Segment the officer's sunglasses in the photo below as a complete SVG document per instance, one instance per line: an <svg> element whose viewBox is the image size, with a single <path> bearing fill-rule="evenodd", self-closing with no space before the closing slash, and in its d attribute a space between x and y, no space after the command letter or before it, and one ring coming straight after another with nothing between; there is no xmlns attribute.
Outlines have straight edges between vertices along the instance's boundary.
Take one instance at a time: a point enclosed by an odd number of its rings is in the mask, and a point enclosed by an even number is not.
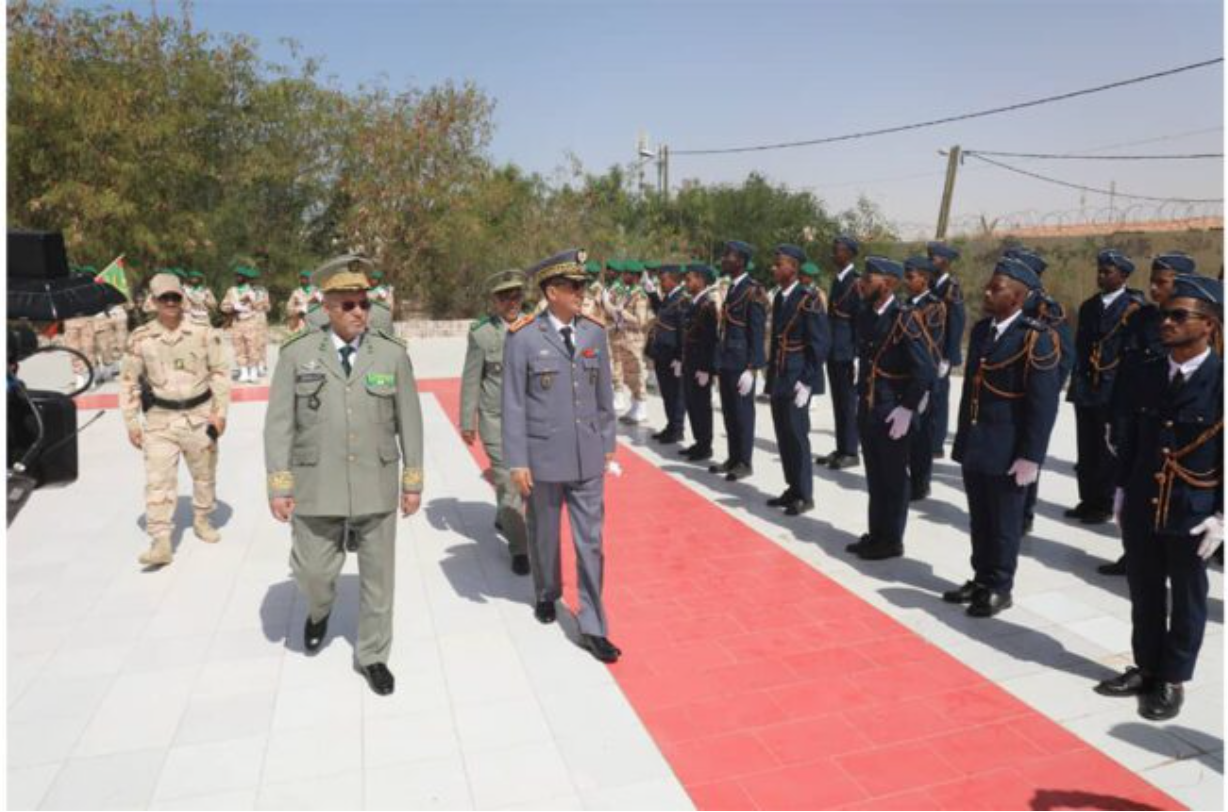
<svg viewBox="0 0 1228 812"><path fill-rule="evenodd" d="M351 312L357 307L365 311L370 310L372 303L368 298L363 300L348 300L340 302L339 305L342 311L347 312Z"/></svg>
<svg viewBox="0 0 1228 812"><path fill-rule="evenodd" d="M167 304L181 304L183 299L181 295L176 293L166 293L157 297L157 301Z"/></svg>
<svg viewBox="0 0 1228 812"><path fill-rule="evenodd" d="M1175 324L1183 324L1190 318L1206 319L1206 315L1200 312L1184 308L1173 308L1163 310L1163 320L1170 320Z"/></svg>

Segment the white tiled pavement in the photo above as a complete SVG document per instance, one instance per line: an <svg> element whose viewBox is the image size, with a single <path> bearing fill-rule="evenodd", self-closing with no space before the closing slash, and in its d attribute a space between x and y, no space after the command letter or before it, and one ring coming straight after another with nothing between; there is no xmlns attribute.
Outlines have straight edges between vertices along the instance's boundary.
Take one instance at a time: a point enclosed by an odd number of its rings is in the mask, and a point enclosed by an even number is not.
<svg viewBox="0 0 1228 812"><path fill-rule="evenodd" d="M343 574L330 644L314 659L301 655L302 606L287 569L288 531L270 518L264 505L260 434L263 404L236 404L223 446L219 479L221 545L203 545L186 533L173 566L155 575L139 571L142 472L138 454L127 446L118 413L110 410L81 436L81 480L69 489L37 493L8 532L8 804L9 808L689 808L690 802L607 671L569 643L557 627L541 627L530 617L528 582L508 574L502 545L493 535L489 489L432 397L426 399L428 501L421 515L400 523L394 669L399 683L392 698L376 698L350 669L357 583L352 560ZM784 488L766 408L760 409L755 477L727 484L648 442L649 429L622 430L624 441L681 481L1193 808L1223 808L1223 579L1217 568L1212 574L1213 620L1183 715L1164 726L1142 722L1129 703L1092 694L1091 683L1129 660L1129 611L1124 582L1095 575L1094 567L1120 549L1111 527L1087 528L1064 523L1059 512L1073 501L1074 420L1064 407L1043 479L1036 531L1025 543L1013 609L994 620L974 622L936 600L934 593L967 577L966 514L956 466L945 460L936 464L934 496L910 514L907 559L873 564L848 559L842 547L863 531L866 510L861 470L816 473L816 512L791 520L762 503ZM410 348L420 377L456 377L464 351L461 339L425 339ZM831 446L829 401L820 397L814 406L814 451L824 454ZM64 378L56 360L40 359L24 372L35 384ZM178 516L190 517L185 473ZM652 400L653 427L660 425L660 403Z"/></svg>

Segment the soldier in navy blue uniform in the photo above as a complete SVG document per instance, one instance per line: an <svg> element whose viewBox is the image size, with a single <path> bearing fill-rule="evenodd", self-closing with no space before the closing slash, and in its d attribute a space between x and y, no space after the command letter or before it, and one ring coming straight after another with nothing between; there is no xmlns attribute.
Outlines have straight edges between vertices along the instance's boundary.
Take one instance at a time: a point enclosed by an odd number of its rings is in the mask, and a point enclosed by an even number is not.
<svg viewBox="0 0 1228 812"><path fill-rule="evenodd" d="M1166 353L1143 363L1137 373L1137 391L1129 402L1118 449L1120 456L1115 508L1125 543L1132 612L1134 667L1096 686L1097 692L1111 696L1138 696L1140 716L1154 721L1168 720L1179 714L1183 701L1183 685L1192 679L1206 624L1208 587L1207 562L1223 542L1223 362L1213 345L1223 326L1223 283L1202 276L1177 275L1172 293L1163 306L1160 333Z"/></svg>
<svg viewBox="0 0 1228 812"><path fill-rule="evenodd" d="M971 335L953 455L961 465L963 482L968 501L972 550L973 579L941 596L949 603L968 604L968 615L988 618L1010 606L1023 525L1023 510L1028 487L1038 477L1057 415L1060 393L1060 350L1055 335L1044 322L1025 315L1023 309L1029 295L1040 288L1040 278L1021 260L1004 257L997 264L983 294L985 318L976 324Z"/></svg>
<svg viewBox="0 0 1228 812"><path fill-rule="evenodd" d="M647 354L653 361L658 387L665 409L667 421L665 428L652 436L659 442L669 444L681 441L683 437L685 414L682 361L683 348L682 335L683 323L688 303L682 283L683 267L666 263L657 267L660 289L654 288L649 294L649 303L656 317L649 332Z"/></svg>
<svg viewBox="0 0 1228 812"><path fill-rule="evenodd" d="M1115 453L1120 441L1122 422L1130 413L1140 382L1140 371L1150 362L1167 354L1161 340L1162 307L1170 295L1178 273L1196 274L1196 264L1192 258L1180 252L1173 252L1156 256L1152 262L1149 283L1150 303L1145 303L1129 316L1124 328L1125 336L1120 353L1121 359L1110 405L1109 447ZM1114 576L1125 576L1127 571L1124 548L1123 553L1117 560L1097 567L1098 573Z"/></svg>
<svg viewBox="0 0 1228 812"><path fill-rule="evenodd" d="M944 445L948 433L950 377L951 370L963 365L962 341L966 323L965 305L962 290L958 282L952 274L951 264L961 256L958 250L942 242L929 242L927 246L927 254L935 268L934 274L933 295L945 305L946 320L939 345L942 356L939 366L938 376L930 406L931 417L930 426L932 455L936 458L944 457Z"/></svg>
<svg viewBox="0 0 1228 812"><path fill-rule="evenodd" d="M772 271L779 290L773 302L772 331L766 377L774 427L787 487L780 496L767 500L770 506L785 508L785 514L795 516L813 509L813 471L809 436L810 426L809 407L811 395L823 393L823 364L828 354L830 339L825 300L821 291L804 285L799 278L800 268L807 260L800 246L778 245Z"/></svg>
<svg viewBox="0 0 1228 812"><path fill-rule="evenodd" d="M712 473L724 473L727 481L736 481L753 473L752 456L754 442L755 406L754 395L756 372L765 366L765 344L766 296L762 286L749 275L748 267L754 248L743 242L734 240L726 242L721 260L721 271L732 280L721 309L716 364L722 413L727 436L728 456L724 463L709 468Z"/></svg>
<svg viewBox="0 0 1228 812"><path fill-rule="evenodd" d="M1116 458L1109 447L1108 431L1110 424L1112 396L1126 335L1125 326L1130 317L1144 303L1140 291L1126 288L1126 281L1135 268L1133 262L1118 250L1106 249L1097 255L1097 282L1100 292L1086 300L1079 309L1075 341L1075 365L1067 398L1075 406L1077 437L1077 476L1080 500L1078 505L1065 511L1065 515L1088 524L1102 523L1110 519Z"/></svg>
<svg viewBox="0 0 1228 812"><path fill-rule="evenodd" d="M1041 287L1031 292L1024 305L1024 315L1046 323L1057 337L1061 354L1059 363L1060 389L1064 388L1073 369L1075 355L1073 331L1061 304L1043 288L1043 276L1047 268L1047 263L1037 252L1022 246L1006 250L1004 256L1020 260L1029 266L1041 281ZM1038 498L1039 478L1029 486L1025 502L1023 535L1030 534L1034 523L1035 509Z"/></svg>
<svg viewBox="0 0 1228 812"><path fill-rule="evenodd" d="M836 447L830 454L816 458L815 462L835 470L856 466L859 462L859 439L857 425L857 394L854 376L854 362L857 356L856 323L862 302L858 288L859 277L854 262L860 247L857 240L847 235L839 235L834 239L832 251L835 273L830 287L829 308L832 342L826 368L831 394L835 425Z"/></svg>
<svg viewBox="0 0 1228 812"><path fill-rule="evenodd" d="M693 444L681 452L684 457L692 461L708 460L712 455L713 419L711 390L715 371L714 365L718 333L718 312L711 287L715 280L715 271L711 266L700 263L686 265L685 285L690 298L683 315L682 362L682 382L686 412L690 421Z"/></svg>
<svg viewBox="0 0 1228 812"><path fill-rule="evenodd" d="M918 415L932 388L938 370L920 313L895 299L895 290L904 275L901 263L873 255L865 261L865 275L859 284L863 301L856 327L858 346L858 427L865 458L867 485L869 493L869 532L845 549L868 561L902 556L909 497L909 431L919 431Z"/></svg>
<svg viewBox="0 0 1228 812"><path fill-rule="evenodd" d="M925 327L928 340L927 346L933 355L938 374L934 389L918 417L918 430L909 433L910 450L909 455L910 501L921 501L930 495L934 452L933 454L934 421L940 418L945 420L945 414L939 415L935 407L939 387L944 381L942 375L944 363L949 368L945 338L948 321L947 304L935 294L932 285L936 271L934 262L924 255L907 258L904 264L904 283L910 307L918 313Z"/></svg>

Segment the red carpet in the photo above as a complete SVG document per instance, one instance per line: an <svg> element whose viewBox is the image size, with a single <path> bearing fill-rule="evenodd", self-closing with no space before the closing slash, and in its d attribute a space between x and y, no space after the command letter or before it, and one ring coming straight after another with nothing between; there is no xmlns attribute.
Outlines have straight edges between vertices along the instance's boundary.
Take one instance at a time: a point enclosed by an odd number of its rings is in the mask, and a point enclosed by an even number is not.
<svg viewBox="0 0 1228 812"><path fill-rule="evenodd" d="M693 800L700 809L1119 809L1182 808L1156 788L665 474L622 445L617 456L626 474L607 480L606 595L612 638L624 650L624 659L610 669ZM420 381L455 422L458 416L459 380ZM484 455L476 444L473 456L485 467ZM571 579L572 566L565 558L564 577Z"/></svg>

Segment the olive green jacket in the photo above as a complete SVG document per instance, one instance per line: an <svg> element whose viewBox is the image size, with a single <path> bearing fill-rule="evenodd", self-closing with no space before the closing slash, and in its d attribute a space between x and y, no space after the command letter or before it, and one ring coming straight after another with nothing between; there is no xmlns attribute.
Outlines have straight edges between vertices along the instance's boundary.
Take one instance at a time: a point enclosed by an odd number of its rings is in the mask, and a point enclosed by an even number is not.
<svg viewBox="0 0 1228 812"><path fill-rule="evenodd" d="M353 358L351 375L345 376L330 330L300 332L282 346L270 389L264 433L265 455L269 497L293 496L297 514L313 516L358 516L390 512L398 508L400 492L420 492L423 487L423 434L421 409L412 366L404 344L382 331L368 330Z"/></svg>
<svg viewBox="0 0 1228 812"><path fill-rule="evenodd" d="M503 349L509 327L500 316L485 316L471 325L462 375L460 424L462 430L477 430L484 443L498 448L501 444L501 412Z"/></svg>

